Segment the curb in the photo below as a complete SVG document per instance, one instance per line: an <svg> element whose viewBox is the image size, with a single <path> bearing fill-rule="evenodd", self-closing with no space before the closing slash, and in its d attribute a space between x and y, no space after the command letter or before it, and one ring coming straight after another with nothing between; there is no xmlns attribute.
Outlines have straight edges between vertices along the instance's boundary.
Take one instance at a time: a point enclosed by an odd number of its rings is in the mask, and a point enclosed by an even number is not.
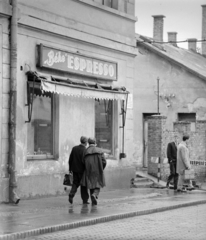
<svg viewBox="0 0 206 240"><path fill-rule="evenodd" d="M133 212L124 213L120 214L117 214L101 217L96 218L83 221L74 222L74 223L56 225L47 227L40 228L32 230L10 234L8 234L0 236L0 240L11 240L22 239L35 236L64 230L72 229L80 227L92 225L116 220L120 220L120 219L132 217L144 215L170 210L197 205L202 204L206 204L206 200L199 200L201 201L197 201L188 203L184 203L172 206L163 207L152 209Z"/></svg>

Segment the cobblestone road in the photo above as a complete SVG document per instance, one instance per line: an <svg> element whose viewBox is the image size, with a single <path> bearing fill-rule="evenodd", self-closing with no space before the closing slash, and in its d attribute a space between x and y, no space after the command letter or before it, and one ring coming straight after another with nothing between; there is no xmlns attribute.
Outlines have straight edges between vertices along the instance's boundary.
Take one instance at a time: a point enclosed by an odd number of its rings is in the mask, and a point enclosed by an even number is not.
<svg viewBox="0 0 206 240"><path fill-rule="evenodd" d="M206 205L199 205L197 206L188 207L147 215L134 217L115 221L108 222L100 224L89 226L53 233L35 237L29 238L29 240L55 240L114 240L112 239L119 240L161 240L173 240L206 240Z"/></svg>

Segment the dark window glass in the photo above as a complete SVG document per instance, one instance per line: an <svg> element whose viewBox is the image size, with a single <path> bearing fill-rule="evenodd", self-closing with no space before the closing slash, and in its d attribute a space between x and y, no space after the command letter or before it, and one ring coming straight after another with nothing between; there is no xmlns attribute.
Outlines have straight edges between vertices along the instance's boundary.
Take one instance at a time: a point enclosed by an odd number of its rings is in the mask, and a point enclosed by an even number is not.
<svg viewBox="0 0 206 240"><path fill-rule="evenodd" d="M181 121L194 122L196 121L196 113L178 113L178 121Z"/></svg>
<svg viewBox="0 0 206 240"><path fill-rule="evenodd" d="M113 101L109 100L96 100L95 103L95 135L97 142L97 146L99 147L107 150L107 153L112 154L113 140Z"/></svg>
<svg viewBox="0 0 206 240"><path fill-rule="evenodd" d="M41 158L47 157L53 155L53 133L52 100L52 94L48 93L44 96L39 89L35 88L34 90L33 105L31 121L30 123L26 123L28 124L27 129L27 153L28 157L31 156L38 158L43 157ZM32 88L30 88L30 98L32 98L32 94L33 92Z"/></svg>

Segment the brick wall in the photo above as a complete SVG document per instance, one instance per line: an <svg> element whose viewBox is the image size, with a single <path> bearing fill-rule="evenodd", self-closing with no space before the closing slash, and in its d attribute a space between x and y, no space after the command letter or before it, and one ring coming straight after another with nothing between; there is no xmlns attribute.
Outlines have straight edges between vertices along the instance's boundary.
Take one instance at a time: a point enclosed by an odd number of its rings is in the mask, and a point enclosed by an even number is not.
<svg viewBox="0 0 206 240"><path fill-rule="evenodd" d="M190 160L192 168L195 170L195 177L197 181L205 181L206 177L206 121L197 121L196 123L184 122L175 122L173 126L173 131L168 131L165 126L166 117L162 116L153 116L148 118L148 173L156 177L158 172L158 166L157 159L155 163L155 158L160 158L160 167L161 179L166 181L170 172L169 167L166 156L166 152L167 144L174 139L174 134L178 134L181 141L183 135L186 133L190 135L189 147L190 153Z"/></svg>
<svg viewBox="0 0 206 240"><path fill-rule="evenodd" d="M153 18L154 18L153 31L153 37L155 41L163 41L163 34L164 20L164 16L162 15L154 15Z"/></svg>

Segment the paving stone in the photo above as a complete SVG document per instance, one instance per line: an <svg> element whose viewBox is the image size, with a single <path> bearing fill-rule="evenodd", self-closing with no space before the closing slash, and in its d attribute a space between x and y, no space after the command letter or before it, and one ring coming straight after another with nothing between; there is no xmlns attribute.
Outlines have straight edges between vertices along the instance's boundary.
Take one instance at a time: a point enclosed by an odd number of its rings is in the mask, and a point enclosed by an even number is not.
<svg viewBox="0 0 206 240"><path fill-rule="evenodd" d="M47 239L54 240L65 240L63 239L74 240L79 239L84 240L88 239L93 240L108 240L112 239L121 240L130 240L134 239L143 240L185 240L206 240L206 204L200 205L181 208L163 212L155 213L148 215L134 217L127 219L118 220L110 222L98 224L96 225L83 227L76 229L68 230L55 233L48 234L33 238L29 238L28 240L43 240Z"/></svg>

